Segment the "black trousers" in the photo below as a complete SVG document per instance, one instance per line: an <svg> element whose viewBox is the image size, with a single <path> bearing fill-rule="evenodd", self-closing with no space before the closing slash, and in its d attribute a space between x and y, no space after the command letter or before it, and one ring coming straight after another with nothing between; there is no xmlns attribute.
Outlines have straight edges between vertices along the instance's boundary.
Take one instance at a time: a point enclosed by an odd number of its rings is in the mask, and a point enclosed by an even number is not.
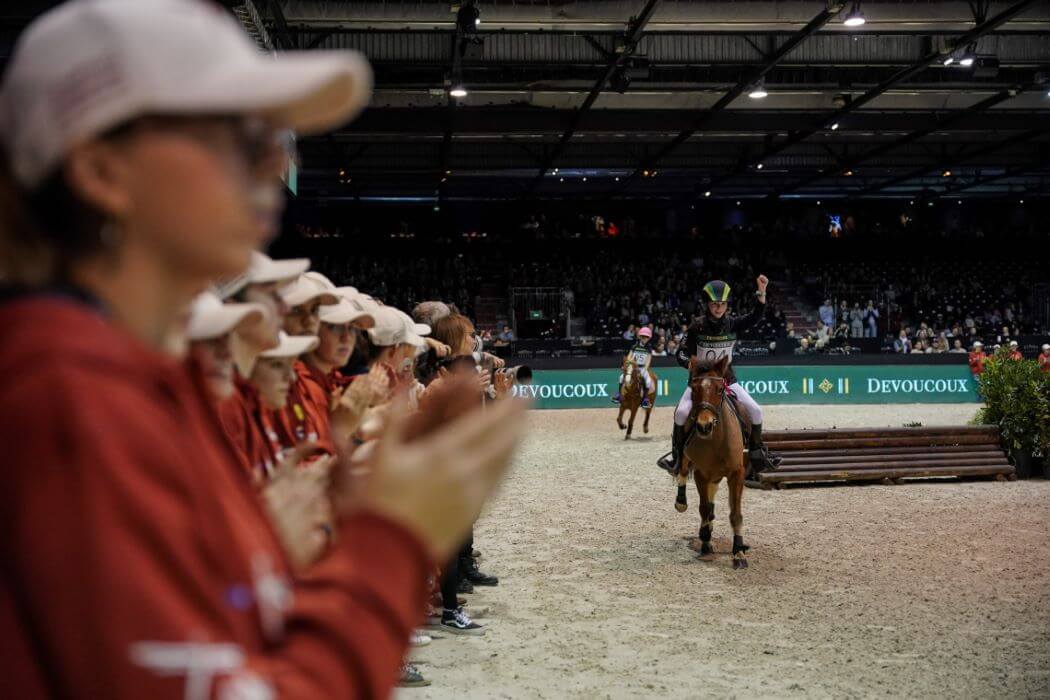
<svg viewBox="0 0 1050 700"><path fill-rule="evenodd" d="M465 543L446 565L441 582L442 605L444 609L451 610L458 608L457 598L459 584L465 573L460 565L462 559L470 559L473 549L473 531L471 530Z"/></svg>

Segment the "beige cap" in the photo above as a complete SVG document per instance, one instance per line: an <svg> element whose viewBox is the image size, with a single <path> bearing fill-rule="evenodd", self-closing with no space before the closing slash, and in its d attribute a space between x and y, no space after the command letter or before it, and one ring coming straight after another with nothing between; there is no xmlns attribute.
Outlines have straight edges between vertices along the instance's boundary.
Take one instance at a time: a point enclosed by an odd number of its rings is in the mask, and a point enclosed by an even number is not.
<svg viewBox="0 0 1050 700"><path fill-rule="evenodd" d="M297 357L316 348L319 343L318 337L313 335L289 335L282 330L279 334L279 343L276 347L261 353L261 357L272 358L280 358Z"/></svg>
<svg viewBox="0 0 1050 700"><path fill-rule="evenodd" d="M217 285L215 291L223 299L229 298L249 284L266 284L274 282L292 282L300 275L308 270L310 265L310 260L306 258L299 258L276 260L261 252L253 251L249 267L244 273Z"/></svg>
<svg viewBox="0 0 1050 700"><path fill-rule="evenodd" d="M426 345L423 336L429 335L431 329L426 324L415 324L408 315L392 307L380 306L373 312L375 323L374 327L368 331L373 344L385 347L403 344L413 345L418 348Z"/></svg>
<svg viewBox="0 0 1050 700"><path fill-rule="evenodd" d="M265 317L266 311L262 305L253 303L233 303L225 304L214 292L206 291L196 297L192 305L186 332L188 339L192 341L202 341L220 337L234 330L260 322Z"/></svg>
<svg viewBox="0 0 1050 700"><path fill-rule="evenodd" d="M338 303L339 297L334 291L334 286L329 288L312 276L312 271L303 274L291 284L280 291L281 299L290 307L296 307L315 299L321 299L322 304L334 305Z"/></svg>
<svg viewBox="0 0 1050 700"><path fill-rule="evenodd" d="M367 61L357 52L292 51L271 55L262 54L235 19L211 2L184 0L81 0L63 3L32 22L19 38L11 57L0 93L0 135L18 181L30 189L47 177L72 146L143 115L250 115L264 117L269 123L305 134L328 130L344 123L365 107L371 96L372 75Z"/></svg>
<svg viewBox="0 0 1050 700"><path fill-rule="evenodd" d="M333 324L356 323L365 328L375 327L375 317L355 299L348 298L343 296L336 305L323 305L318 309L321 322Z"/></svg>

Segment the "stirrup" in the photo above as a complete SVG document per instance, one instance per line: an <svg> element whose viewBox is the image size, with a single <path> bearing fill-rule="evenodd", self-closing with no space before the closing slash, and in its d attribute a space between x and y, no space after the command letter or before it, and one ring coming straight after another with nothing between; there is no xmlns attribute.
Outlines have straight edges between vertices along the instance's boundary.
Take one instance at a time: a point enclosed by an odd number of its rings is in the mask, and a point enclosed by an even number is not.
<svg viewBox="0 0 1050 700"><path fill-rule="evenodd" d="M613 398L612 396L612 402L617 404L621 403L622 399L621 393L617 393Z"/></svg>

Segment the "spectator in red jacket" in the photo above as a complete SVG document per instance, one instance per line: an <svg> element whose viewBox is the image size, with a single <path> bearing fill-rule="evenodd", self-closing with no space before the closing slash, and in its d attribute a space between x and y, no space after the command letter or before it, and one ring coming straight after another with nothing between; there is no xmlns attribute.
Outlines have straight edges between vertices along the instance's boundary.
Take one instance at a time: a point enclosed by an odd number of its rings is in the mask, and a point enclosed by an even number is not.
<svg viewBox="0 0 1050 700"><path fill-rule="evenodd" d="M969 367L971 371L975 376L983 373L985 364L987 357L983 350L983 343L977 341L973 343L972 349L968 356Z"/></svg>
<svg viewBox="0 0 1050 700"><path fill-rule="evenodd" d="M1044 344L1041 349L1041 353L1038 357L1038 362L1040 367L1043 371L1050 372L1050 344Z"/></svg>
<svg viewBox="0 0 1050 700"><path fill-rule="evenodd" d="M328 556L295 577L254 491L237 467L199 377L162 351L180 313L206 285L246 269L250 251L275 231L281 192L282 153L275 128L311 133L341 124L367 102L370 78L363 60L346 53L262 56L234 21L203 2L97 0L63 4L30 24L14 47L0 91L0 280L21 285L0 297L0 371L13 380L0 383L0 442L4 447L4 488L0 490L0 556L4 563L0 624L6 696L17 697L183 698L195 692L207 697L382 697L389 694L426 596L425 574L455 551L507 464L522 423L518 402L504 402L482 413L460 400L461 389L453 384L433 400L441 409L411 423L394 411L363 481L337 480L333 504L340 535Z"/></svg>
<svg viewBox="0 0 1050 700"><path fill-rule="evenodd" d="M1009 354L1008 356L1010 360L1019 361L1023 359L1023 356L1019 349L1019 345L1017 341L1010 341L1009 348Z"/></svg>

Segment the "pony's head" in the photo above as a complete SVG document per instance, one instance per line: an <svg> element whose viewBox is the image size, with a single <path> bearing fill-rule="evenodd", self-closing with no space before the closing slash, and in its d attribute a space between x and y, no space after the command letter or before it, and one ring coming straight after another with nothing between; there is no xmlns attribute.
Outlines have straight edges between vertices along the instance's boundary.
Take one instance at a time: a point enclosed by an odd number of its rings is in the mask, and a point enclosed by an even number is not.
<svg viewBox="0 0 1050 700"><path fill-rule="evenodd" d="M702 438L709 438L718 424L725 393L724 375L728 365L728 358L724 357L708 369L700 368L694 359L690 361L689 374L689 385L691 392L693 411L695 417L697 434Z"/></svg>

